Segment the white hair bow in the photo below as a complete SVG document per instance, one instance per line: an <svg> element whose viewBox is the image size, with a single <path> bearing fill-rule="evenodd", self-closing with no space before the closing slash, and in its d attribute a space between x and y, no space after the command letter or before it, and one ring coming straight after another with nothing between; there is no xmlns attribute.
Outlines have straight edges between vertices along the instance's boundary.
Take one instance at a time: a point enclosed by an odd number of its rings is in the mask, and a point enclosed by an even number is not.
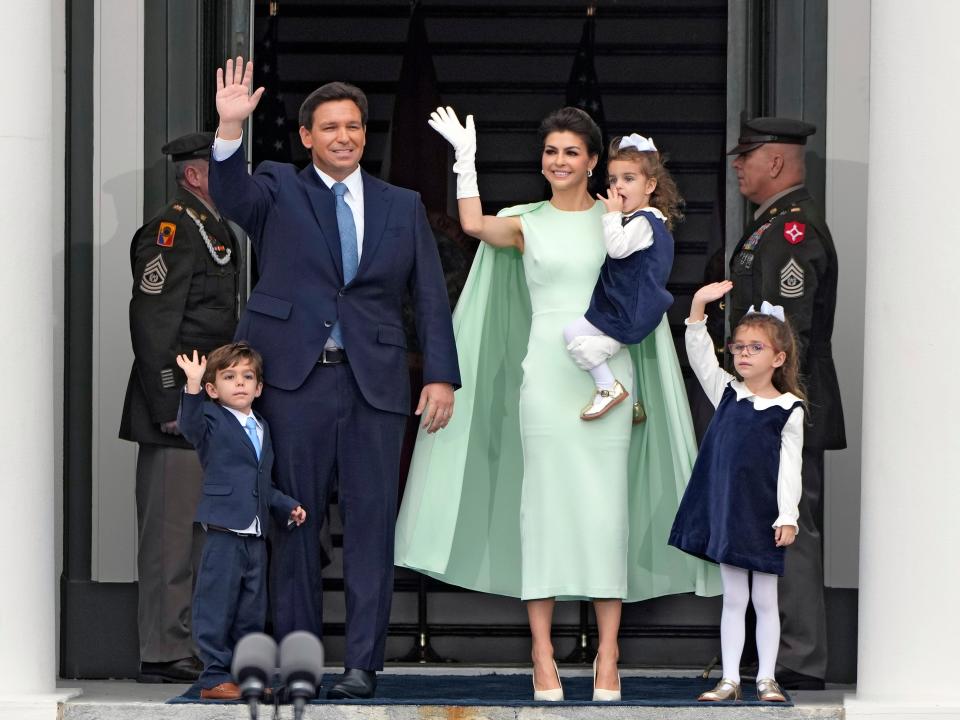
<svg viewBox="0 0 960 720"><path fill-rule="evenodd" d="M759 311L758 312L752 304L746 312L747 315L752 314L760 314L769 315L774 317L782 322L785 322L785 315L783 306L779 305L773 305L767 301L763 300Z"/></svg>
<svg viewBox="0 0 960 720"><path fill-rule="evenodd" d="M628 147L632 147L641 152L654 151L658 151L651 137L647 138L634 132L632 135L625 136L621 139L618 147L621 149Z"/></svg>

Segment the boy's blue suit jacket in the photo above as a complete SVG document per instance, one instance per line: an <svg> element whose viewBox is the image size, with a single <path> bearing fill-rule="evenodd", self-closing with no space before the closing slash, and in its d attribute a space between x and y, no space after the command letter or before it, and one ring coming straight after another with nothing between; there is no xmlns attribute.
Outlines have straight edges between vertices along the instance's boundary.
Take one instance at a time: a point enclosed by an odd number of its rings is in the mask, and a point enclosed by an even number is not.
<svg viewBox="0 0 960 720"><path fill-rule="evenodd" d="M260 276L238 325L235 338L247 341L264 356L265 383L287 391L298 389L313 370L335 323L341 320L343 342L352 371L365 400L376 409L407 415L410 411L410 387L402 309L407 291L412 297L419 342L423 353L423 383L445 382L459 388L460 378L447 291L436 243L418 193L388 184L362 171L364 212L362 252L356 278L344 286L342 260L334 197L311 164L300 170L291 164L263 161L254 175L248 174L242 149L223 161L210 160L210 192L219 210L250 234Z"/></svg>
<svg viewBox="0 0 960 720"><path fill-rule="evenodd" d="M264 428L260 461L245 429L230 411L211 401L206 401L205 393L193 394L182 392L178 420L178 426L183 435L196 448L203 470L202 496L195 516L196 521L232 529L245 529L252 523L255 516L260 517L261 533L266 537L270 521L270 510L276 511L278 519L286 520L299 503L273 486L271 476L274 455L268 426L265 420L257 415Z"/></svg>

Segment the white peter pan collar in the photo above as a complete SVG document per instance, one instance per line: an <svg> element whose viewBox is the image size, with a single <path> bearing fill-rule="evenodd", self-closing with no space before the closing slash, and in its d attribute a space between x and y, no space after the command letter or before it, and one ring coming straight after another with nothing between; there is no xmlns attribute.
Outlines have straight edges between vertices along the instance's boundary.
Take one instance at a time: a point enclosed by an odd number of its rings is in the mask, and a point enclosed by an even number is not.
<svg viewBox="0 0 960 720"><path fill-rule="evenodd" d="M640 208L629 213L622 213L622 217L631 217L641 212L649 212L653 214L657 217L662 221L666 221L666 217L658 208L651 206L645 206L647 207Z"/></svg>
<svg viewBox="0 0 960 720"><path fill-rule="evenodd" d="M793 407L795 403L800 402L800 398L793 394L788 392L782 394L775 398L765 398L755 395L746 385L743 381L737 380L731 380L730 385L736 394L736 400L748 399L752 401L756 410L763 410L773 406L777 406L788 410Z"/></svg>

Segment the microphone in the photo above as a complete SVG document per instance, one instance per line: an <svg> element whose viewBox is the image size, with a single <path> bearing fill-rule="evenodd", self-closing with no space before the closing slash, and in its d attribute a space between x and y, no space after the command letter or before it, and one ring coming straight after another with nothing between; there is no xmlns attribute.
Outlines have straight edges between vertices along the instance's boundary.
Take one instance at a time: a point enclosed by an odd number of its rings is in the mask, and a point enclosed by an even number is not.
<svg viewBox="0 0 960 720"><path fill-rule="evenodd" d="M287 689L288 697L292 699L294 706L294 720L302 720L305 704L315 697L323 674L324 651L321 643L315 635L306 631L293 631L280 642L279 651L280 679Z"/></svg>
<svg viewBox="0 0 960 720"><path fill-rule="evenodd" d="M269 686L277 661L277 645L273 638L263 633L252 633L243 637L238 643L235 649L231 669L234 678L239 686L242 696L248 702L251 720L257 720L258 712L258 702L262 699L265 689Z"/></svg>

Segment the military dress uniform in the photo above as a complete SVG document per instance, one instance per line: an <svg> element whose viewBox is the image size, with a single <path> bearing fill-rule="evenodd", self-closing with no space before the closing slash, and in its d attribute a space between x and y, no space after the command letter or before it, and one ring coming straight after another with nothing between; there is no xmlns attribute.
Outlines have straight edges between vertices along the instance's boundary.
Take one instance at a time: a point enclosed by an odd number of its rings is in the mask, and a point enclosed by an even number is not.
<svg viewBox="0 0 960 720"><path fill-rule="evenodd" d="M831 347L837 292L838 267L834 241L819 209L804 186L796 186L778 197L749 224L730 259L730 278L734 283L730 298L730 327L734 329L751 305L759 308L763 300L782 306L799 340L799 368L806 391L809 421L804 430L802 478L803 489L797 538L786 554L786 571L780 582L781 642L778 666L820 680L826 676L827 642L823 589L822 526L823 451L846 448L846 442L842 405ZM764 142L796 142L815 131L811 124L770 118L749 121L741 131L740 143L731 154L746 152Z"/></svg>
<svg viewBox="0 0 960 720"><path fill-rule="evenodd" d="M175 679L166 673L153 678L151 668L194 656L190 624L193 572L199 560L203 534L193 522L202 484L202 470L192 446L178 434L164 433L161 424L177 420L180 392L186 379L176 363L176 354L197 351L202 354L231 341L237 322L238 285L241 253L238 243L224 220L189 190L179 187L174 199L134 235L130 250L133 285L129 312L131 337L135 359L128 383L119 437L139 443L136 485L139 544L138 557L139 591L138 622L142 681L167 681ZM163 148L176 159L207 156L212 134L194 134L186 146L201 146L185 152L182 138Z"/></svg>

